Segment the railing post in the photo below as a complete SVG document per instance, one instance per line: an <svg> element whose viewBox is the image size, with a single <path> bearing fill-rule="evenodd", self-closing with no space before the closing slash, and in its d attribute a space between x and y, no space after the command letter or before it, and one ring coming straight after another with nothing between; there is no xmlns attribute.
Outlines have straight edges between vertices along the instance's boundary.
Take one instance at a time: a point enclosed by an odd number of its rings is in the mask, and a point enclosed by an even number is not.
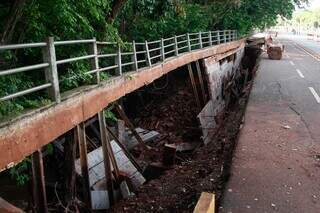
<svg viewBox="0 0 320 213"><path fill-rule="evenodd" d="M133 50L133 58L132 56L133 62L133 68L136 72L138 69L138 65L137 56L136 49L136 45L135 41L132 42Z"/></svg>
<svg viewBox="0 0 320 213"><path fill-rule="evenodd" d="M121 53L121 49L120 45L118 45L118 49L116 59L116 63L118 67L117 66L116 73L119 77L120 76L122 75L122 64Z"/></svg>
<svg viewBox="0 0 320 213"><path fill-rule="evenodd" d="M175 45L175 55L178 56L179 55L179 51L178 46L177 36L174 37Z"/></svg>
<svg viewBox="0 0 320 213"><path fill-rule="evenodd" d="M149 49L148 44L147 40L146 42L145 40L145 44L146 58L146 62L149 67L153 66L152 65L151 62Z"/></svg>
<svg viewBox="0 0 320 213"><path fill-rule="evenodd" d="M187 33L187 37L188 49L189 53L191 50L191 44L190 39L190 35L191 34Z"/></svg>
<svg viewBox="0 0 320 213"><path fill-rule="evenodd" d="M93 56L94 54L94 58L92 58L90 62L91 68L92 70L96 70L95 81L95 83L99 83L100 81L100 72L97 70L99 70L99 66L98 51L96 39L97 38L93 38L94 41L93 41L90 51Z"/></svg>
<svg viewBox="0 0 320 213"><path fill-rule="evenodd" d="M220 31L218 29L217 34L217 43L220 44L221 42L221 37L220 39L221 34L220 36Z"/></svg>
<svg viewBox="0 0 320 213"><path fill-rule="evenodd" d="M161 53L161 57L162 61L165 61L165 51L164 44L164 40L165 39L161 38L161 51L160 49Z"/></svg>
<svg viewBox="0 0 320 213"><path fill-rule="evenodd" d="M48 92L51 99L55 101L56 103L60 103L61 101L60 91L59 86L58 74L56 60L56 56L54 42L54 37L50 37L46 39L47 46L43 49L43 61L49 63L49 67L45 68L45 73L46 81L51 83L52 85Z"/></svg>
<svg viewBox="0 0 320 213"><path fill-rule="evenodd" d="M203 33L199 32L199 41L200 49L204 48L203 47L202 40L202 34Z"/></svg>
<svg viewBox="0 0 320 213"><path fill-rule="evenodd" d="M212 33L213 32L209 31L209 45L212 46L213 45L212 38Z"/></svg>
<svg viewBox="0 0 320 213"><path fill-rule="evenodd" d="M223 31L224 39L224 43L227 43L226 32L226 30Z"/></svg>

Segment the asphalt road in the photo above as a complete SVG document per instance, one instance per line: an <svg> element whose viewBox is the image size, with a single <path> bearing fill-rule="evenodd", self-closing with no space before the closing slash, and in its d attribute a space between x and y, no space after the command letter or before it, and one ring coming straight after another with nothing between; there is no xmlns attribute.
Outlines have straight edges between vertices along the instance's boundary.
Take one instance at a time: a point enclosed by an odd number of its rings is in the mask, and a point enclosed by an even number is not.
<svg viewBox="0 0 320 213"><path fill-rule="evenodd" d="M320 56L320 42L309 40L306 37L294 36L287 37L283 36L278 40L285 45L285 52L283 60L287 62L282 72L277 73L273 72L270 72L270 78L277 79L281 87L281 93L285 96L287 100L290 100L292 108L299 112L304 120L310 131L311 137L319 141L320 144L320 131L319 126L320 122L316 120L314 115L320 113L320 58L316 58L318 53Z"/></svg>
<svg viewBox="0 0 320 213"><path fill-rule="evenodd" d="M318 54L320 54L320 38L315 39L315 38L310 37L306 36L302 36L286 34L286 35L284 34L279 36L280 39L290 39L288 40L294 41L299 44L306 48L307 48L312 51Z"/></svg>
<svg viewBox="0 0 320 213"><path fill-rule="evenodd" d="M226 188L223 201L220 207L220 212L258 213L262 212L315 213L320 212L320 105L320 60L316 57L314 52L318 51L319 43L292 36L280 36L276 41L286 45L283 60L270 60L264 52L261 58L261 62L250 97L246 113L244 126L240 133L239 140L236 150L231 171L231 177Z"/></svg>

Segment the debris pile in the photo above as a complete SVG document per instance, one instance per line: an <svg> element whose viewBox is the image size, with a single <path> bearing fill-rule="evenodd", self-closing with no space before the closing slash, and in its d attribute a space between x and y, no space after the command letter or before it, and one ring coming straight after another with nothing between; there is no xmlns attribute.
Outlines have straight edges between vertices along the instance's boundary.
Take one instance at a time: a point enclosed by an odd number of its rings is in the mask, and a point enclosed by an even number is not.
<svg viewBox="0 0 320 213"><path fill-rule="evenodd" d="M280 60L282 59L282 55L284 51L284 45L283 45L279 43L274 43L272 38L271 35L266 39L267 48L267 52L269 59L276 60Z"/></svg>
<svg viewBox="0 0 320 213"><path fill-rule="evenodd" d="M145 111L134 121L138 124L136 125L146 129L157 130L161 135L157 142L149 145L157 147L162 147L166 144L174 144L178 146L180 144L191 143L191 144L198 141L201 133L198 126L198 122L196 116L199 111L196 104L191 88L187 87L169 97L161 103L161 105L157 107L152 103L146 106Z"/></svg>

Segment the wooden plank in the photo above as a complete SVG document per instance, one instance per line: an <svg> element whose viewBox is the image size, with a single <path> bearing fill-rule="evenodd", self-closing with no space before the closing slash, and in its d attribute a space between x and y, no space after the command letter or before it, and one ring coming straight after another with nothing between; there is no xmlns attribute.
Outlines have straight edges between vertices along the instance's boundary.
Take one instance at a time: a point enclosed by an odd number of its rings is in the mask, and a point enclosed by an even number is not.
<svg viewBox="0 0 320 213"><path fill-rule="evenodd" d="M38 150L32 154L32 170L33 190L33 196L35 207L36 208L38 212L42 212L46 213L48 212L48 208L47 201L45 184L44 171L43 163L42 154L41 150Z"/></svg>
<svg viewBox="0 0 320 213"><path fill-rule="evenodd" d="M137 169L141 174L142 172L142 170L140 166L135 159L130 153L127 149L116 136L107 125L106 127L107 129L110 134L114 139L119 146L120 146L122 150L129 159Z"/></svg>
<svg viewBox="0 0 320 213"><path fill-rule="evenodd" d="M75 133L79 146L80 162L82 178L83 182L84 190L84 196L85 202L91 209L91 199L89 173L88 167L87 148L85 130L85 123L83 122L76 126Z"/></svg>
<svg viewBox="0 0 320 213"><path fill-rule="evenodd" d="M122 108L119 104L115 104L115 108L121 117L129 128L131 132L132 132L134 136L137 140L143 149L146 151L148 150L148 148L145 144L140 136L136 131L133 124L132 124Z"/></svg>
<svg viewBox="0 0 320 213"><path fill-rule="evenodd" d="M200 197L196 206L193 212L194 213L215 213L215 195L210 193L203 192Z"/></svg>
<svg viewBox="0 0 320 213"><path fill-rule="evenodd" d="M188 67L189 75L191 82L194 94L196 101L196 103L199 109L201 109L200 101L199 98L197 90L195 81L192 69L191 63L190 63L186 66Z"/></svg>
<svg viewBox="0 0 320 213"><path fill-rule="evenodd" d="M118 138L121 143L124 143L125 139L125 122L123 120L119 119L118 118L117 124L118 134Z"/></svg>
<svg viewBox="0 0 320 213"><path fill-rule="evenodd" d="M64 175L66 192L65 195L65 201L67 202L72 199L75 198L75 192L76 178L75 165L76 153L77 143L76 136L74 128L73 130L67 133L64 145L64 162L65 160L64 167Z"/></svg>
<svg viewBox="0 0 320 213"><path fill-rule="evenodd" d="M105 171L103 163L103 152L102 147L101 147L97 149L92 151L93 152L88 153L88 162L90 181L90 185L93 186L104 179L105 177ZM116 161L119 166L119 170L130 176L128 177L132 179L133 174L135 174L138 172L141 177L139 177L140 181L144 179L141 174L141 173L134 164L120 147L118 146L116 141L111 141L111 146L112 146ZM80 169L79 160L76 160L76 170L80 175ZM136 187L140 186L139 184L138 186L134 186Z"/></svg>
<svg viewBox="0 0 320 213"><path fill-rule="evenodd" d="M115 201L114 200L113 189L112 172L110 162L110 153L112 153L112 151L109 146L108 143L110 143L109 138L106 132L106 126L105 119L103 113L103 111L100 111L98 114L101 138L102 148L103 152L104 163L105 175L107 184L107 188L110 206L112 206L113 205Z"/></svg>
<svg viewBox="0 0 320 213"><path fill-rule="evenodd" d="M205 105L207 101L206 94L205 90L204 83L201 70L199 61L197 61L195 62L198 76L199 81L201 88L202 96L203 100L203 104Z"/></svg>
<svg viewBox="0 0 320 213"><path fill-rule="evenodd" d="M16 207L0 197L0 212L7 213L23 213L24 211Z"/></svg>
<svg viewBox="0 0 320 213"><path fill-rule="evenodd" d="M106 123L103 111L102 110L99 120L99 124L101 121L100 122L101 118L103 122L101 126L100 124L100 128L103 127L100 130L101 134L102 134L106 135L107 141L106 146L107 144L108 152L109 156L112 164L114 173L115 173L115 178L117 182L119 179L119 171L117 163L115 159L114 152L112 149L108 132L106 126L107 126Z"/></svg>
<svg viewBox="0 0 320 213"><path fill-rule="evenodd" d="M170 166L174 165L175 161L176 153L176 149L177 149L176 145L172 144L165 144L164 147L163 153L163 157L162 161L164 166Z"/></svg>

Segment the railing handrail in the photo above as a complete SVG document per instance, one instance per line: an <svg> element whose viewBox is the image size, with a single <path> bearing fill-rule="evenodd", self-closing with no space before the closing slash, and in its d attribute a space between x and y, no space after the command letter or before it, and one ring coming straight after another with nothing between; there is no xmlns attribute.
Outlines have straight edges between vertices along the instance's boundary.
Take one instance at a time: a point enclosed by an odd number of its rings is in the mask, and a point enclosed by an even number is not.
<svg viewBox="0 0 320 213"><path fill-rule="evenodd" d="M100 72L116 69L116 75L122 75L122 69L131 65L134 71L147 66L151 66L158 63L163 63L167 58L176 57L180 54L221 44L233 41L237 39L237 32L234 30L213 31L192 33L188 33L167 38L162 38L156 41L132 42L124 42L128 45L131 45L132 50L123 53L120 45L115 42L98 41L94 38L92 39L78 40L56 41L51 37L44 42L19 44L1 45L0 51L11 50L25 48L43 48L43 62L34 65L30 65L4 70L0 70L0 77L2 76L44 68L46 79L46 83L42 85L33 87L28 89L4 96L0 97L0 101L9 100L44 89L48 89L50 98L54 101L60 103L60 94L58 72L58 67L62 64L69 63L81 60L91 60L91 69L85 74L95 74L96 83L100 83ZM64 59L57 60L55 48L66 45L75 45L82 44L91 45L90 52L85 55ZM114 58L115 64L104 67L99 67L99 60L106 58ZM98 48L111 45L118 50L111 53L100 53ZM124 58L128 56L132 56L129 61ZM142 62L146 66L139 66Z"/></svg>

